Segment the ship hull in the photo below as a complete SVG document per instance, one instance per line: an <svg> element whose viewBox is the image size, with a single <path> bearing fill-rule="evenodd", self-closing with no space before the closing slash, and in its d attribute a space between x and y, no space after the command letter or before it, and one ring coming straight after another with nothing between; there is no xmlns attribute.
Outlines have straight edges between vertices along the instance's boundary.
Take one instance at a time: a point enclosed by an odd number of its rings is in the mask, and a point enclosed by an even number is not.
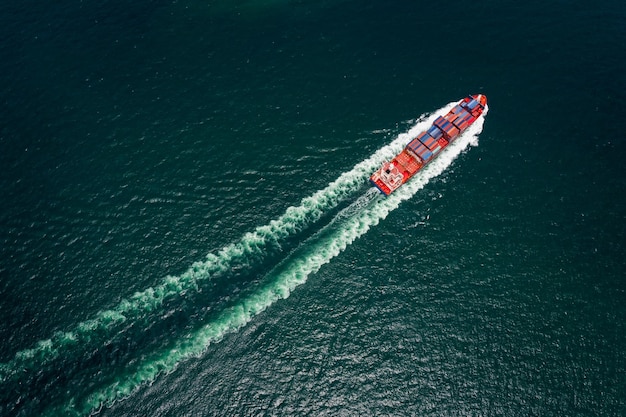
<svg viewBox="0 0 626 417"><path fill-rule="evenodd" d="M451 143L476 121L482 114L487 102L486 95L475 95L464 98L445 115L438 117L428 129L420 133L407 144L403 150L390 161L385 162L378 170L371 175L370 182L385 195L389 195L405 183L439 155L443 149Z"/></svg>

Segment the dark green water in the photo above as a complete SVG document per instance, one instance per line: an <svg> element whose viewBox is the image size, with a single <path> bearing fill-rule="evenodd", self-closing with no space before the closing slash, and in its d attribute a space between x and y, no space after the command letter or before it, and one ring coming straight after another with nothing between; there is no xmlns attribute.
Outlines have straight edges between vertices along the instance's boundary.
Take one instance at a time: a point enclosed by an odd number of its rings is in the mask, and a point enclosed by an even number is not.
<svg viewBox="0 0 626 417"><path fill-rule="evenodd" d="M626 169L626 122L622 114L626 93L626 3L528 2L288 1L72 1L60 4L31 0L0 4L0 334L0 416L70 415L137 416L502 416L626 416ZM481 132L467 138L392 200L368 193L368 174L432 113L468 94L486 93L490 107Z"/></svg>

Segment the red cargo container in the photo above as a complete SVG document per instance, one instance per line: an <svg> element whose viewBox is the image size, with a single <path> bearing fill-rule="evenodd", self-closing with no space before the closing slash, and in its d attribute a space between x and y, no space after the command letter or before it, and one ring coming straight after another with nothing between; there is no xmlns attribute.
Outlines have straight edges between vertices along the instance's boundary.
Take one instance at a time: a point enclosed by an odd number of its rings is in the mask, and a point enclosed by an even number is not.
<svg viewBox="0 0 626 417"><path fill-rule="evenodd" d="M448 138L452 138L459 134L459 129L451 123L445 119L440 117L434 122L436 126L440 128Z"/></svg>
<svg viewBox="0 0 626 417"><path fill-rule="evenodd" d="M405 148L389 162L385 162L382 167L371 175L370 180L384 195L388 195L403 184L444 148L458 136L460 132L468 128L483 112L486 107L487 98L483 95L479 94L474 96L470 96L462 100L444 116L439 116L427 131L421 133L407 144Z"/></svg>
<svg viewBox="0 0 626 417"><path fill-rule="evenodd" d="M405 147L411 150L416 154L417 154L417 150L419 146L423 146L423 145L417 138L415 139L414 139Z"/></svg>
<svg viewBox="0 0 626 417"><path fill-rule="evenodd" d="M457 120L459 116L454 114L449 114L445 116L444 119L451 123L453 123Z"/></svg>
<svg viewBox="0 0 626 417"><path fill-rule="evenodd" d="M427 141L430 136L427 132L421 132L417 137L417 139L423 143L425 143L425 141Z"/></svg>
<svg viewBox="0 0 626 417"><path fill-rule="evenodd" d="M451 123L446 132L448 135L448 137L452 138L456 136L460 133L459 129L455 126L453 125Z"/></svg>
<svg viewBox="0 0 626 417"><path fill-rule="evenodd" d="M471 115L465 112L463 115L459 115L459 117L452 123L461 131L465 130L468 127L469 123L468 121L470 117L471 119Z"/></svg>
<svg viewBox="0 0 626 417"><path fill-rule="evenodd" d="M443 116L439 116L433 123L433 125L434 125L443 131L444 129L442 128L446 121Z"/></svg>
<svg viewBox="0 0 626 417"><path fill-rule="evenodd" d="M420 157L422 161L426 162L432 157L432 153L427 147L422 144L417 148L417 155Z"/></svg>
<svg viewBox="0 0 626 417"><path fill-rule="evenodd" d="M458 130L463 131L469 126L467 122L463 122L461 123L457 125L456 126L460 129Z"/></svg>
<svg viewBox="0 0 626 417"><path fill-rule="evenodd" d="M423 134L418 135L418 140L428 147L429 148L431 148L436 142L437 141L426 132L421 133Z"/></svg>
<svg viewBox="0 0 626 417"><path fill-rule="evenodd" d="M411 176L421 168L421 163L413 155L412 156L406 148L396 157L398 160L406 169Z"/></svg>
<svg viewBox="0 0 626 417"><path fill-rule="evenodd" d="M451 111L451 113L456 114L460 114L465 111L458 103Z"/></svg>

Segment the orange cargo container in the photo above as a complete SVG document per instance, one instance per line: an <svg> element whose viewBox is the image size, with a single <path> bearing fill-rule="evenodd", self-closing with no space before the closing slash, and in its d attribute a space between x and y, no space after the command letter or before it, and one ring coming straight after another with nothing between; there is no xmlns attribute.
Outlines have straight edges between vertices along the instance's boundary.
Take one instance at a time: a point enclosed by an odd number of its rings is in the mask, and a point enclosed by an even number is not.
<svg viewBox="0 0 626 417"><path fill-rule="evenodd" d="M373 173L370 178L371 183L379 189L384 195L388 195L398 188L412 177L425 165L437 156L443 148L453 141L482 114L487 102L486 96L480 95L469 96L462 100L444 116L439 116L428 130L421 133L410 141L403 150L390 161L383 163L382 167Z"/></svg>

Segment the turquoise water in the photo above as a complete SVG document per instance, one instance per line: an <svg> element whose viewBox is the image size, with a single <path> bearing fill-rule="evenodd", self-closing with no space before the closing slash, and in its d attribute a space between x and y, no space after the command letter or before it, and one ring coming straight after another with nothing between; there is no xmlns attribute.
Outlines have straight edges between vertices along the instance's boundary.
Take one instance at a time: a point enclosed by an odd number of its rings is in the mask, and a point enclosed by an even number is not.
<svg viewBox="0 0 626 417"><path fill-rule="evenodd" d="M625 252L626 210L625 141L621 104L626 97L626 6L621 3L464 2L336 1L97 2L73 1L57 6L35 0L0 5L0 184L4 194L0 206L0 416L59 415L152 416L231 415L463 415L626 415ZM388 200L370 191L367 176L450 103L477 92L488 95L489 111L485 120L397 195Z"/></svg>

